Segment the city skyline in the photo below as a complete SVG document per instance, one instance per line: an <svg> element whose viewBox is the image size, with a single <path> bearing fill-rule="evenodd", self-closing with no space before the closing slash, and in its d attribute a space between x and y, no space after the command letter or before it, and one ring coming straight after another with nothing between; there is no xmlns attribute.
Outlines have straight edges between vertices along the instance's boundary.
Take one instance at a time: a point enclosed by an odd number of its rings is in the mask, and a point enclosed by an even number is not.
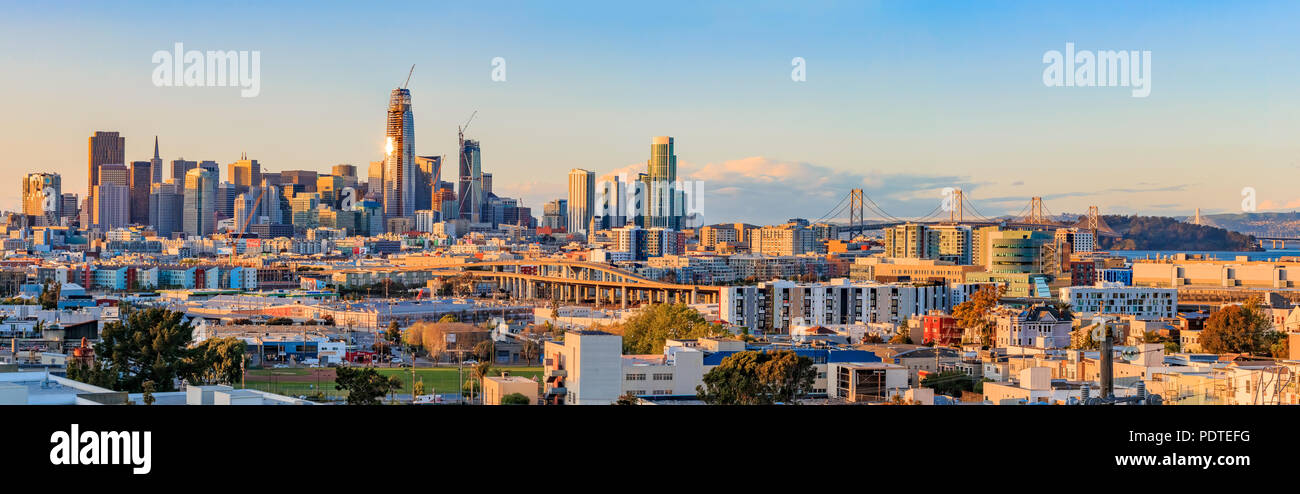
<svg viewBox="0 0 1300 494"><path fill-rule="evenodd" d="M459 7L409 6L411 16L428 19L447 36L476 47L459 51L427 34L407 33L409 50L378 50L397 36L289 39L305 33L300 26L275 35L257 33L281 7L241 7L212 12L206 23L114 38L92 55L73 39L56 41L48 33L84 28L86 38L103 32L53 10L18 7L0 38L37 41L32 52L16 53L15 69L30 76L5 81L12 114L0 131L15 163L0 178L12 182L35 170L57 171L68 184L81 184L79 140L99 129L127 136L125 163L150 159L149 137L160 136L163 162L186 156L231 163L244 151L272 170L324 170L340 162L365 167L384 146L375 108L412 62L418 65L410 84L421 119L420 155L452 155L456 148L455 128L477 109L480 113L467 137L491 149L482 166L495 172L497 193L535 207L566 195L566 171L578 167L605 174L645 163L644 138L669 134L678 139L679 176L707 182L707 221L777 222L792 216L817 217L856 184L895 216L921 216L934 207L942 187L959 187L989 215L1015 213L1032 196L1042 196L1054 211L1080 214L1095 203L1104 213L1185 216L1240 211L1242 187L1257 188L1260 211L1299 205L1286 179L1300 164L1300 152L1287 136L1297 125L1294 96L1285 89L1297 67L1274 62L1274 47L1296 38L1284 26L1297 6L1276 2L1233 10L1200 3L1133 6L1117 3L1064 7L1016 3L995 14L965 6L820 4L805 8L760 5L741 13L719 6L676 5L645 20L624 8L604 7L566 21L527 4L507 4L481 33L442 20L482 14ZM255 99L221 88L160 88L148 83L148 55L181 40L194 49L261 49L265 83ZM1154 88L1148 98L1129 98L1127 89L1043 87L1041 57L1070 43L1085 49L1151 50ZM300 13L321 26L341 26L344 18L357 23L348 33L375 26L383 9ZM173 7L158 13L84 6L88 14L107 18L194 14L193 7ZM540 30L552 20L557 27L611 40L604 48L577 48L575 39ZM69 93L67 85L92 74L112 74L101 83ZM807 82L790 81L792 57L807 59ZM508 80L495 83L489 78L496 55L508 62ZM670 77L645 78L654 60L668 60ZM81 109L73 112L37 110L57 93L69 95L53 104ZM746 44L699 45L700 39L745 39ZM1226 169L1236 170L1231 181L1205 178ZM1116 13L1130 11L1153 19L1145 24ZM1253 78L1247 91L1241 76L1266 72L1269 79ZM650 30L651 21L672 21L663 33ZM0 207L17 211L21 200L10 196ZM610 20L602 27L582 23L598 17ZM321 71L349 68L338 78Z"/></svg>

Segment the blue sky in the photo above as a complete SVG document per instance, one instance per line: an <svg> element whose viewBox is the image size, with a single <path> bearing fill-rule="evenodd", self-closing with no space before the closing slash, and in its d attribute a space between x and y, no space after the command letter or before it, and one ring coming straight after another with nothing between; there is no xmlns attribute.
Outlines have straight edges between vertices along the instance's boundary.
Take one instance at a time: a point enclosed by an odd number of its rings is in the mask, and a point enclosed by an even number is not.
<svg viewBox="0 0 1300 494"><path fill-rule="evenodd" d="M943 186L961 186L984 214L1015 213L1038 194L1053 212L1081 213L1095 203L1105 212L1180 215L1239 210L1242 186L1257 188L1261 209L1300 206L1294 178L1300 165L1296 20L1300 4L1284 2L865 2L475 2L364 3L140 2L117 4L4 1L1 11L0 148L6 150L0 180L16 185L24 172L54 170L64 175L64 190L84 193L86 138L94 130L119 130L127 137L127 160L148 159L154 134L160 137L164 159L210 159L229 164L245 151L269 170L325 169L338 162L365 165L382 154L384 107L389 91L403 80L411 64L417 154L454 154L456 126L478 110L469 135L482 141L484 170L492 173L499 194L521 197L540 214L541 202L564 195L566 172L574 166L607 173L645 162L654 135L674 135L683 175L706 180L706 215L710 221L778 222L790 217L819 217L856 185L894 216L920 216L934 209ZM235 88L154 87L150 55L177 42L196 50L260 50L261 95L242 99ZM1044 87L1043 52L1063 49L1068 41L1082 50L1150 50L1153 59L1151 96L1132 99L1127 88ZM792 57L807 59L807 82L790 81ZM491 82L491 58L506 59L507 81ZM0 207L17 208L18 198L9 196Z"/></svg>

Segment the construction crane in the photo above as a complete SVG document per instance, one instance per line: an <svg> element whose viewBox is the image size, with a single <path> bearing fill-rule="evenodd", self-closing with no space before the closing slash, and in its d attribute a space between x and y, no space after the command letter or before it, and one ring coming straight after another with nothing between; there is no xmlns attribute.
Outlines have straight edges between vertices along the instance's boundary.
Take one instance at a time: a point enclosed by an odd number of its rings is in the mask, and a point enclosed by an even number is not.
<svg viewBox="0 0 1300 494"><path fill-rule="evenodd" d="M407 78L402 87L402 89L406 89L408 87L410 78L412 77L415 64L413 64L411 68Z"/></svg>
<svg viewBox="0 0 1300 494"><path fill-rule="evenodd" d="M463 168L468 161L468 157L465 153L465 143L464 132L473 120L477 113L476 109L463 125L458 128L458 154L459 158L457 168L461 178L461 196L458 202L458 214L465 214L466 208L466 199L473 200L472 194L467 194L465 189L467 185L463 181L467 172L472 174L472 170L467 170ZM471 176L468 187L472 188L474 182L481 179Z"/></svg>
<svg viewBox="0 0 1300 494"><path fill-rule="evenodd" d="M458 134L461 141L463 141L463 136L464 130L466 130L476 115L478 110L475 110L467 120L464 125L458 128Z"/></svg>
<svg viewBox="0 0 1300 494"><path fill-rule="evenodd" d="M257 211L265 191L266 187L259 187L259 193L253 205L248 212L243 221L236 238L242 238L249 225L253 216ZM229 264L234 266L237 252L236 245L232 242L231 249L231 255L229 259Z"/></svg>

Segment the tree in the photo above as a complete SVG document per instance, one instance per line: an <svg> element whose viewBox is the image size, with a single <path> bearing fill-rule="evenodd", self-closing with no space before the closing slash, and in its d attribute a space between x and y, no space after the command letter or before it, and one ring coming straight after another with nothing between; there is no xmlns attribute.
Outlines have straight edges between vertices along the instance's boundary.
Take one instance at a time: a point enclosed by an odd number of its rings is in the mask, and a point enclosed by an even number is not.
<svg viewBox="0 0 1300 494"><path fill-rule="evenodd" d="M1268 333L1269 347L1273 357L1277 359L1290 359L1289 342L1289 334L1279 331L1273 331Z"/></svg>
<svg viewBox="0 0 1300 494"><path fill-rule="evenodd" d="M969 300L954 307L952 313L959 327L974 331L980 336L983 347L992 345L994 337L993 330L994 326L988 317L1006 290L1005 285L999 285L996 289L989 287L982 288L974 293Z"/></svg>
<svg viewBox="0 0 1300 494"><path fill-rule="evenodd" d="M500 404L503 405L530 405L531 401L528 397L521 393L512 393L502 397Z"/></svg>
<svg viewBox="0 0 1300 494"><path fill-rule="evenodd" d="M47 280L39 297L39 301L42 309L49 310L57 309L58 302L61 294L62 283L51 279Z"/></svg>
<svg viewBox="0 0 1300 494"><path fill-rule="evenodd" d="M473 351L474 354L477 359L482 362L490 362L494 360L495 350L495 344L493 340L487 339L476 344Z"/></svg>
<svg viewBox="0 0 1300 494"><path fill-rule="evenodd" d="M482 361L476 364L475 364L472 370L472 376L478 384L478 388L480 392L480 401L481 399L481 394L484 379L490 374L492 366L491 361Z"/></svg>
<svg viewBox="0 0 1300 494"><path fill-rule="evenodd" d="M1200 341L1203 350L1210 353L1237 353L1272 354L1271 344L1274 340L1267 334L1271 332L1272 323L1257 303L1253 301L1245 305L1231 305L1220 309L1210 315L1201 334Z"/></svg>
<svg viewBox="0 0 1300 494"><path fill-rule="evenodd" d="M696 388L699 398L709 404L740 405L761 405L777 403L795 403L809 391L816 376L811 359L799 356L789 349L775 352L743 351L724 358L720 365L709 371L703 378L704 383Z"/></svg>
<svg viewBox="0 0 1300 494"><path fill-rule="evenodd" d="M530 339L524 339L522 343L520 353L524 358L526 364L530 364L535 359L539 358L542 351L539 343Z"/></svg>
<svg viewBox="0 0 1300 494"><path fill-rule="evenodd" d="M145 381L142 385L142 390L143 394L142 399L145 405L152 405L156 400L153 394L155 388L155 384L151 381Z"/></svg>
<svg viewBox="0 0 1300 494"><path fill-rule="evenodd" d="M386 377L378 373L375 369L370 367L360 368L348 367L336 367L335 386L337 390L346 390L348 394L346 402L349 405L376 405L381 403L380 399L389 393L402 387L401 380L395 376Z"/></svg>
<svg viewBox="0 0 1300 494"><path fill-rule="evenodd" d="M413 396L417 397L425 394L425 386L423 382L422 378L413 383Z"/></svg>
<svg viewBox="0 0 1300 494"><path fill-rule="evenodd" d="M1051 307L1056 310L1062 319L1073 319L1072 305L1066 301L1059 300L1052 303Z"/></svg>
<svg viewBox="0 0 1300 494"><path fill-rule="evenodd" d="M893 344L912 344L913 342L910 336L910 321L904 320L893 337L891 338L890 343Z"/></svg>
<svg viewBox="0 0 1300 494"><path fill-rule="evenodd" d="M183 313L159 308L130 311L123 320L107 324L101 332L101 341L95 345L95 357L103 361L101 370L105 374L98 377L112 383L112 388L119 391L142 392L144 381L153 381L160 391L174 391L176 378L197 370L189 363L192 353L187 347L192 340L193 327L187 322L182 322Z"/></svg>
<svg viewBox="0 0 1300 494"><path fill-rule="evenodd" d="M639 397L631 392L629 391L623 394L616 400L615 405L635 405L639 404Z"/></svg>
<svg viewBox="0 0 1300 494"><path fill-rule="evenodd" d="M720 325L709 323L698 311L685 304L655 304L639 312L620 325L610 329L616 333L622 331L624 354L657 354L662 352L666 339L683 339L730 335L728 331Z"/></svg>
<svg viewBox="0 0 1300 494"><path fill-rule="evenodd" d="M265 325L293 325L293 320L289 318L285 317L274 317L266 321Z"/></svg>
<svg viewBox="0 0 1300 494"><path fill-rule="evenodd" d="M959 396L965 391L975 391L975 378L959 371L951 370L928 376L921 382L921 386L933 389L938 394L953 396Z"/></svg>
<svg viewBox="0 0 1300 494"><path fill-rule="evenodd" d="M1096 340L1093 336L1094 329L1096 329L1094 325L1089 324L1080 327L1071 331L1070 336L1072 349L1081 350L1099 350L1101 342Z"/></svg>
<svg viewBox="0 0 1300 494"><path fill-rule="evenodd" d="M402 342L402 333L398 322L395 320L390 322L387 329L384 334L385 339L390 343L397 344Z"/></svg>
<svg viewBox="0 0 1300 494"><path fill-rule="evenodd" d="M243 340L233 337L208 339L193 347L182 368L181 376L192 384L228 384L236 382L242 377L243 363L247 348L247 344Z"/></svg>

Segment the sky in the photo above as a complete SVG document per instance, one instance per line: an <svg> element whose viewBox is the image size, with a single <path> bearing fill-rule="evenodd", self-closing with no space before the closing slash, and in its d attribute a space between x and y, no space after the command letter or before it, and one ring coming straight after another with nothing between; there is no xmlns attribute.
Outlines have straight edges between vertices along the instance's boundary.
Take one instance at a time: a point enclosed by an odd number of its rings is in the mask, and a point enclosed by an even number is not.
<svg viewBox="0 0 1300 494"><path fill-rule="evenodd" d="M0 2L0 183L14 184L14 193L0 196L0 209L19 209L18 184L26 172L60 172L66 192L85 193L87 138L94 131L120 131L126 138L126 161L149 159L156 134L163 159L216 160L224 166L246 153L268 170L327 170L336 163L367 164L383 156L386 99L416 65L411 81L417 155L456 155L456 128L477 111L466 136L482 141L482 170L492 173L496 194L519 198L539 216L544 202L567 195L567 171L579 167L603 174L645 166L652 136L674 136L681 179L703 180L705 221L768 223L832 216L851 188L860 188L891 217L923 217L938 207L944 187L959 187L981 215L1015 214L1040 195L1049 213L1084 213L1094 204L1105 214L1191 215L1241 211L1244 187L1254 188L1259 210L1289 210L1300 204L1296 178L1300 166L1298 2L854 2L274 2ZM177 43L189 50L247 50L260 52L260 94L246 99L235 87L159 87L153 83L153 54ZM1150 95L1137 99L1128 87L1049 87L1043 83L1046 52L1065 51L1068 42L1080 50L1150 51ZM804 59L805 81L792 81L793 58ZM495 57L504 59L505 81L492 80ZM454 181L454 159L449 159L442 179Z"/></svg>

